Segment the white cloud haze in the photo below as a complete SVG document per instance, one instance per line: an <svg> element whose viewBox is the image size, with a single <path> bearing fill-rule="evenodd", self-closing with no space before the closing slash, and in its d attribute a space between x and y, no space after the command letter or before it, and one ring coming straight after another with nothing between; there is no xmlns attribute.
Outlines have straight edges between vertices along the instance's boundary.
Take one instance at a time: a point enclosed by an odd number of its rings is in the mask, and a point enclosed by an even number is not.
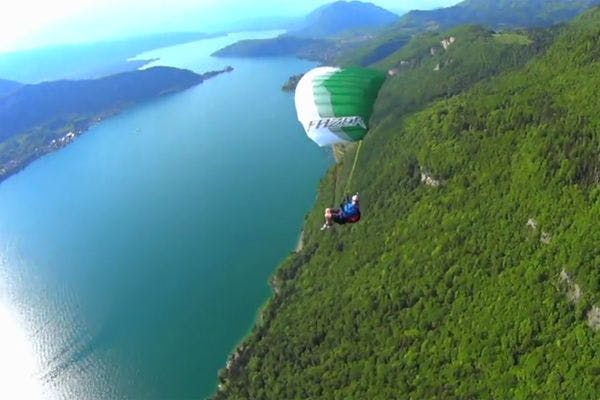
<svg viewBox="0 0 600 400"><path fill-rule="evenodd" d="M51 44L79 42L154 32L179 31L216 31L224 22L256 17L285 16L300 16L321 5L331 2L327 0L306 0L299 2L283 2L276 0L249 1L245 0L55 0L51 1L29 0L16 0L2 4L0 15L0 51L5 51ZM459 0L408 0L404 1L392 0L377 0L373 3L391 10L426 9L456 4Z"/></svg>

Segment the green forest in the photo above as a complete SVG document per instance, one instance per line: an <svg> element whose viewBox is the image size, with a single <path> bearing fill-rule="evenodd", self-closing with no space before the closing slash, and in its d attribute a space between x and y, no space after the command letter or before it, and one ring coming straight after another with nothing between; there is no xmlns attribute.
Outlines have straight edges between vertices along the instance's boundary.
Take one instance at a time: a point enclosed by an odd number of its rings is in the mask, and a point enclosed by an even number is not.
<svg viewBox="0 0 600 400"><path fill-rule="evenodd" d="M442 34L429 33L416 36L402 49L374 65L383 70L393 70L378 99L370 133L365 137L351 183L347 181L357 147L349 146L343 159L328 171L321 183L315 207L306 218L303 249L290 255L272 276L274 294L264 307L251 335L240 345L219 375L220 386L213 399L504 399L596 399L600 390L600 83L600 8L595 8L567 25L547 30L495 33L475 26L461 27ZM346 187L361 194L363 219L357 224L320 232L324 208L338 205ZM440 42L455 37L448 47Z"/></svg>

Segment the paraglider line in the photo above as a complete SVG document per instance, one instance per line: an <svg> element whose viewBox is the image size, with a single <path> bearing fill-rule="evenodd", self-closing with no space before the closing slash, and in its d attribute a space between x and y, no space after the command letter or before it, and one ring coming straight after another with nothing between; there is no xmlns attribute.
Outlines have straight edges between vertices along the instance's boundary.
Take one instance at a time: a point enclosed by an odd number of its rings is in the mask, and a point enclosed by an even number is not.
<svg viewBox="0 0 600 400"><path fill-rule="evenodd" d="M363 141L361 140L358 145L353 164L348 181L345 188L344 193L348 193L353 177L355 169L357 164L358 158L362 145Z"/></svg>
<svg viewBox="0 0 600 400"><path fill-rule="evenodd" d="M333 180L333 195L332 199L334 203L337 195L336 190L337 192L337 184L339 173L339 166L336 162L335 168L334 166L335 170Z"/></svg>

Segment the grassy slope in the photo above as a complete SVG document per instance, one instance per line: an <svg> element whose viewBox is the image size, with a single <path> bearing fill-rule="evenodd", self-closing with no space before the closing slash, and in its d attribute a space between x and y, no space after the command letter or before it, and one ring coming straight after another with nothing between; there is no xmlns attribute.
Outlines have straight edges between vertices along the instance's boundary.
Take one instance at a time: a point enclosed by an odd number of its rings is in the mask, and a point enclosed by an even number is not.
<svg viewBox="0 0 600 400"><path fill-rule="evenodd" d="M353 156L351 151L344 162L331 170L323 181L315 209L307 218L304 250L290 257L275 275L277 294L266 306L262 319L225 378L216 399L484 398L594 398L600 389L600 334L586 326L586 315L593 304L600 305L600 185L600 100L597 95L600 79L600 10L595 9L563 33L547 54L516 72L498 77L408 116L399 111L388 114L365 140L351 189L362 191L364 217L360 224L320 233L323 207L335 204ZM569 301L558 277L563 268L572 274L584 294L577 303ZM435 189L419 182L423 168L446 183ZM397 88L388 83L379 109ZM525 226L530 218L537 220L537 229ZM550 235L549 243L542 243L543 232Z"/></svg>

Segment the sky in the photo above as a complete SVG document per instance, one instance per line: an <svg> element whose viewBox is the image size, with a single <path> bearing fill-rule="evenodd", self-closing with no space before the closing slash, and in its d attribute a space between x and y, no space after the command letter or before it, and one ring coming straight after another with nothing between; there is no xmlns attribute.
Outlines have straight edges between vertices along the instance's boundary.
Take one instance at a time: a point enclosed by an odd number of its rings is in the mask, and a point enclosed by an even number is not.
<svg viewBox="0 0 600 400"><path fill-rule="evenodd" d="M11 51L54 44L76 43L159 32L187 31L212 32L217 31L227 22L263 17L284 16L301 16L333 0L304 0L297 2L283 2L279 0L54 0L50 1L38 0L17 0L4 2L0 15L0 52ZM438 8L455 4L460 0L374 0L373 3L396 12L401 10Z"/></svg>

